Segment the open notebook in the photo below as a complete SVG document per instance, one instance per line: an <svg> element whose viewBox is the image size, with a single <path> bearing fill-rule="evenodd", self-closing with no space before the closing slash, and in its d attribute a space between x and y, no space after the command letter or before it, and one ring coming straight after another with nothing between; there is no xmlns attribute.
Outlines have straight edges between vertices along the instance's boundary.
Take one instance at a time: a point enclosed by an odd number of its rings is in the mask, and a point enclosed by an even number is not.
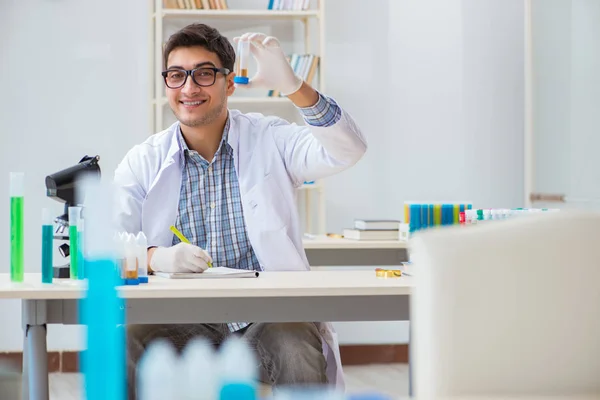
<svg viewBox="0 0 600 400"><path fill-rule="evenodd" d="M172 279L208 279L231 278L254 278L259 276L259 272L250 270L245 270L222 267L213 267L208 269L201 273L176 273L154 272L156 276Z"/></svg>

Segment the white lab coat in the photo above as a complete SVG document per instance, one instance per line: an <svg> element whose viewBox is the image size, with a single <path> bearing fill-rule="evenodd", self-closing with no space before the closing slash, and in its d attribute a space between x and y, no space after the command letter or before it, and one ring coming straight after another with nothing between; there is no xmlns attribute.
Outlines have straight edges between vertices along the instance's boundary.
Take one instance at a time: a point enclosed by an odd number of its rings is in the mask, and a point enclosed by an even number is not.
<svg viewBox="0 0 600 400"><path fill-rule="evenodd" d="M233 150L235 168L238 176L242 205L249 238L258 260L265 271L276 270L308 270L309 266L304 250L295 200L296 190L304 182L323 178L351 167L363 156L367 147L365 138L351 117L343 110L341 119L331 127L300 126L275 117L266 117L257 113L244 114L236 110L229 110L230 127L228 141ZM130 232L144 231L150 246L171 246L172 236L169 226L175 223L179 203L183 154L177 140L177 122L170 127L131 149L117 168L114 179L119 193L117 200L117 218L118 230ZM327 362L327 373L330 383L335 383L338 388L344 388L337 336L330 323L319 323L318 327L324 343L323 349Z"/></svg>

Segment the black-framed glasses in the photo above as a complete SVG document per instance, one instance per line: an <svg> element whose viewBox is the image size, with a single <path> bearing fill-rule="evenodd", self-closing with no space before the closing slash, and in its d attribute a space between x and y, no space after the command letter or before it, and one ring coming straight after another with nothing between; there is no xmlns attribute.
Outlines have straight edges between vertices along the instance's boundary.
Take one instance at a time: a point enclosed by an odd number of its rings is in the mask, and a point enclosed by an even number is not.
<svg viewBox="0 0 600 400"><path fill-rule="evenodd" d="M226 68L206 67L200 67L189 70L174 68L169 69L161 73L168 88L175 89L185 86L188 76L191 76L194 83L199 86L204 87L212 86L216 80L217 73L221 73L227 75L231 72Z"/></svg>

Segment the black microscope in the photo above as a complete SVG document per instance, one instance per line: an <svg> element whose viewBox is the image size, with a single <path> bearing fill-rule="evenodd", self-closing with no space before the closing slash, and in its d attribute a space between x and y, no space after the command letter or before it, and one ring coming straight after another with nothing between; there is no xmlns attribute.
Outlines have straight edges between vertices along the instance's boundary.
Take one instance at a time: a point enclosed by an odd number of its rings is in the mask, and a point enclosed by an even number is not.
<svg viewBox="0 0 600 400"><path fill-rule="evenodd" d="M98 163L100 158L98 155L91 157L86 155L75 165L57 172L44 178L47 191L47 196L57 201L64 203L64 213L55 218L56 227L53 239L64 242L58 246L58 250L62 257L66 258L70 256L69 245L69 226L68 209L72 206L82 206L83 202L80 185L84 182L84 178L100 179L101 175L100 167ZM70 274L70 263L63 264L65 265L54 266L54 278L69 278Z"/></svg>

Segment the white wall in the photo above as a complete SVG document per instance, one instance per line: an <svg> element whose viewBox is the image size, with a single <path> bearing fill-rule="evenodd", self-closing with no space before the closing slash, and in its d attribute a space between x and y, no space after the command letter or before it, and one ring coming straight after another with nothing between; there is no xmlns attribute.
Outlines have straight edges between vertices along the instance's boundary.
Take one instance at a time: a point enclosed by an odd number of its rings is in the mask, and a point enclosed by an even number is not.
<svg viewBox="0 0 600 400"><path fill-rule="evenodd" d="M533 0L533 23L534 129L535 189L539 192L562 193L576 199L596 198L596 203L570 203L567 207L600 207L600 162L597 156L597 150L600 146L600 115L598 111L600 107L600 13L600 2L593 0Z"/></svg>
<svg viewBox="0 0 600 400"><path fill-rule="evenodd" d="M326 0L326 60L327 66L325 76L328 94L337 100L353 117L368 137L369 149L363 159L353 168L325 180L327 220L327 232L338 232L351 226L354 218L371 218L396 216L396 210L383 205L391 176L385 169L383 157L391 131L387 116L392 106L390 102L391 89L389 79L392 70L389 51L391 45L389 12L391 3L396 0L375 0L372 6L365 6L364 2L353 0ZM402 343L408 343L408 324L403 322L355 323L339 322L334 324L341 344Z"/></svg>
<svg viewBox="0 0 600 400"><path fill-rule="evenodd" d="M391 115L386 139L386 153L381 158L387 162L384 171L393 176L382 212L400 214L399 206L403 200L443 199L472 200L477 207L513 207L521 204L523 175L523 5L521 0L443 0L437 1L402 1L390 3L390 38L394 38L394 43L389 43L394 74L390 77L392 90L391 102L397 110Z"/></svg>
<svg viewBox="0 0 600 400"><path fill-rule="evenodd" d="M402 202L413 199L469 199L479 206L517 207L522 199L523 63L523 13L521 0L379 0L367 8L363 0L326 0L327 67L326 71L327 91L351 113L369 137L369 153L353 168L327 180L327 231L338 231L349 226L354 218L401 218ZM132 144L141 141L147 133L146 97L147 93L146 12L119 1L121 16L113 15L111 6L106 2L65 0L59 3L35 0L36 5L13 0L0 16L0 35L10 40L2 42L2 71L11 70L11 75L1 74L2 84L11 95L0 98L4 134L0 140L0 185L6 185L9 170L23 169L33 181L28 181L27 252L28 271L39 265L38 208L51 201L44 199L43 176L73 163L86 151L101 154L103 167L109 172ZM407 323L347 324L336 324L342 343L406 343L408 336ZM89 82L95 95L70 87L62 88L55 74L70 64L70 79L87 76L72 67L89 67L104 79ZM51 326L49 348L81 348L80 331L71 327L60 329ZM96 60L74 60L83 44L103 40L113 44L111 55L98 64ZM0 351L21 349L19 329L0 330ZM20 312L18 303L3 301L0 307L0 320L17 327ZM25 154L23 135L29 135L44 147L26 151L42 160L26 163L21 154ZM41 52L49 60L52 79L32 74ZM0 272L8 272L8 232L0 232L0 252L5 255ZM57 24L57 15L77 23L76 28ZM93 23L88 17L93 12L75 13L88 7L96 8L93 14L101 17ZM29 80L25 87L16 78L27 68ZM127 19L132 28L108 19ZM42 29L51 33L40 38L32 36ZM118 64L131 68L125 74L114 67ZM50 52L61 50L60 62ZM68 42L74 31L79 42ZM0 207L8 207L7 199L2 199ZM8 226L6 212L0 222ZM93 38L94 31L107 36ZM39 105L30 106L32 96ZM56 156L65 141L66 149ZM106 97L116 100L107 104Z"/></svg>
<svg viewBox="0 0 600 400"><path fill-rule="evenodd" d="M148 13L143 7L146 2L125 2L118 0L65 0L57 1L35 0L3 0L0 15L0 86L4 92L0 99L0 187L4 188L0 200L0 225L6 228L0 230L0 272L6 273L10 270L9 248L8 177L10 171L24 171L26 176L25 251L26 271L40 271L40 220L42 207L52 207L58 216L63 205L46 197L44 180L45 176L77 163L84 154L101 156L100 164L108 179L127 149L148 135L148 48L145 43L148 35ZM0 352L21 349L20 304L15 301L0 301L0 318L4 326L0 331ZM75 327L49 326L49 349L81 348L81 330Z"/></svg>
<svg viewBox="0 0 600 400"><path fill-rule="evenodd" d="M534 117L535 177L535 189L544 192L569 192L570 160L570 142L568 133L570 129L571 83L571 0L533 0L532 5L532 24L534 77L533 88L535 108ZM548 169L552 164L560 167Z"/></svg>
<svg viewBox="0 0 600 400"><path fill-rule="evenodd" d="M430 1L392 0L379 11L388 15L387 61L384 48L375 56L360 35L374 28L368 24L349 28L344 33L353 49L357 65L365 58L385 68L375 87L350 85L346 90L353 90L358 86L368 101L359 96L343 97L345 106L354 108L355 115L369 136L370 154L356 168L327 182L336 189L328 193L328 228L337 230L347 226L353 217L376 218L402 218L402 203L408 200L470 199L478 207L522 207L523 191L524 51L523 0L448 0ZM408 339L408 323L339 324L341 342L346 343L366 342L403 343Z"/></svg>

